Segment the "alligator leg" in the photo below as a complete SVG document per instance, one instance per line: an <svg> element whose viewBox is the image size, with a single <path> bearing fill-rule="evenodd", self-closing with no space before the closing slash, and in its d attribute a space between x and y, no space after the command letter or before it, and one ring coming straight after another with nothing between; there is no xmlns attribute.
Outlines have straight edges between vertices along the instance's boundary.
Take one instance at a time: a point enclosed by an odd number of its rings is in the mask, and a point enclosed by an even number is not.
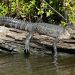
<svg viewBox="0 0 75 75"><path fill-rule="evenodd" d="M58 41L58 37L57 36L54 40L53 45L53 53L54 57L57 57L57 44L59 40Z"/></svg>
<svg viewBox="0 0 75 75"><path fill-rule="evenodd" d="M29 49L30 40L32 36L33 33L31 32L30 31L26 38L25 42L24 51L25 54L30 54Z"/></svg>

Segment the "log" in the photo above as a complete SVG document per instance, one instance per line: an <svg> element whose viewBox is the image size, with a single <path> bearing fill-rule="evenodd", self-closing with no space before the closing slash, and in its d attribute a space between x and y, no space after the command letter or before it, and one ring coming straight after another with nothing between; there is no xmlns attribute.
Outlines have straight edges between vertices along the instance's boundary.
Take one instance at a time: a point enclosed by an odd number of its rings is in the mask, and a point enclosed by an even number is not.
<svg viewBox="0 0 75 75"><path fill-rule="evenodd" d="M21 50L23 51L24 47L24 41L26 37L26 36L28 33L28 32L16 29L10 28L8 28L0 26L0 49L1 47L3 51L3 47L6 47L4 48L5 50L9 51L7 50L12 51L13 48L15 47L17 51L18 49L18 51ZM36 32L33 36L32 40L31 41L30 46L34 53L34 50L36 53L36 49L38 51L43 51L47 52L48 51L52 51L53 49L53 48L52 44L54 39L52 37L44 35L41 35L37 33ZM58 47L58 51L61 52L66 52L75 53L75 39L73 38L65 40L60 40L60 41L57 46ZM8 46L8 48L6 46L6 42ZM10 46L11 46L12 49L10 49ZM9 43L10 45L8 45ZM6 48L7 48L6 50L5 48ZM5 44L2 44L3 43Z"/></svg>

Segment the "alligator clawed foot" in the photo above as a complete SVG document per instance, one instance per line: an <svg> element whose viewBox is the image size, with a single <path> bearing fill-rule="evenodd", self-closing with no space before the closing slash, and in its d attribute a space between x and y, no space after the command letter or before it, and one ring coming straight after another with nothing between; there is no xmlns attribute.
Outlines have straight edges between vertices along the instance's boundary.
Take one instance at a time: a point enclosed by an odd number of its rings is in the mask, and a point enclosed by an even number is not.
<svg viewBox="0 0 75 75"><path fill-rule="evenodd" d="M29 50L25 49L24 52L25 55L30 55L30 54Z"/></svg>
<svg viewBox="0 0 75 75"><path fill-rule="evenodd" d="M29 49L29 45L27 44L26 44L24 49L24 53L25 55L29 55L30 53Z"/></svg>

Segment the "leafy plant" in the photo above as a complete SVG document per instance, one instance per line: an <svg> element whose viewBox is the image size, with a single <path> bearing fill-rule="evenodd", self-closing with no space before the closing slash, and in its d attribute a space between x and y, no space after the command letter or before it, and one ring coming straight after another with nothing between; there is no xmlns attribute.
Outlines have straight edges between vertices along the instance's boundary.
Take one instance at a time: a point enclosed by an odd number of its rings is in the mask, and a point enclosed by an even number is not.
<svg viewBox="0 0 75 75"><path fill-rule="evenodd" d="M66 24L66 23L60 15L61 14L63 14L61 15L67 19L67 20L73 23L75 23L75 0L10 0L9 1L9 5L7 1L9 0L5 0L4 1L3 3L0 3L0 16L3 16L8 14L9 13L8 6L11 5L10 9L11 7L11 14L10 12L11 16L13 12L13 14L16 13L16 16L20 16L24 18L26 18L24 19L31 21L29 20L33 20L37 21L39 18L39 17L45 22L46 19L46 22L53 23L61 24L60 23L65 26ZM50 8L53 7L56 11L60 13L60 14L56 13L55 11ZM67 17L68 18L66 18L64 13L66 13ZM41 16L43 17L40 17Z"/></svg>
<svg viewBox="0 0 75 75"><path fill-rule="evenodd" d="M0 3L0 16L3 16L7 14L8 13L8 9L6 5Z"/></svg>

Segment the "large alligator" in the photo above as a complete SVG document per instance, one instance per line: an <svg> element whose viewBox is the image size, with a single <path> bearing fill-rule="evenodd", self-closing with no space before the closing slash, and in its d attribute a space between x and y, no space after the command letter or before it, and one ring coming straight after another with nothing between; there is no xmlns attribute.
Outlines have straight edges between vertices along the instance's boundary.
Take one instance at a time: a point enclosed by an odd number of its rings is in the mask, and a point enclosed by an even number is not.
<svg viewBox="0 0 75 75"><path fill-rule="evenodd" d="M25 50L24 51L27 55L30 51L29 50L29 46L30 40L33 35L34 32L38 32L40 34L49 35L47 36L52 36L54 39L53 47L54 49L54 56L57 56L57 42L58 44L59 40L64 39L69 39L71 37L71 33L70 33L72 30L72 24L70 27L70 25L65 27L64 29L62 26L60 26L46 23L36 23L26 22L22 20L14 19L10 17L0 17L0 25L4 26L2 25L9 27L11 27L23 30L29 31L29 33L27 37L26 36L25 45Z"/></svg>

